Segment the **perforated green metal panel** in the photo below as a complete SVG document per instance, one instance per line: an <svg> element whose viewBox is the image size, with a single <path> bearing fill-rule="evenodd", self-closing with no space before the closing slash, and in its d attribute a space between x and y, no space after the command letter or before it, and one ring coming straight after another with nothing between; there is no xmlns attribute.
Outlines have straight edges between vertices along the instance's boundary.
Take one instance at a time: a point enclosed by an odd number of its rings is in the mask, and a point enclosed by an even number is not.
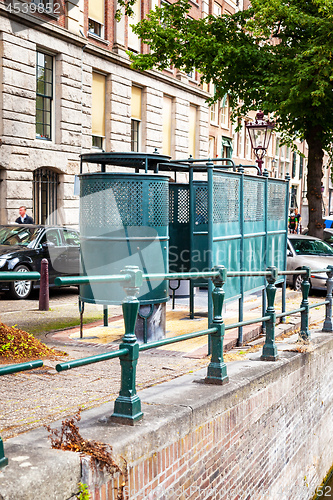
<svg viewBox="0 0 333 500"><path fill-rule="evenodd" d="M285 181L225 171L213 171L213 192L212 215L213 222L212 249L212 260L214 265L223 265L230 271L261 271L271 264L281 269L286 269L286 245L287 229L286 224L288 185ZM170 184L170 271L199 271L208 270L209 239L208 232L208 185L206 181L193 181L194 204L194 233L190 235L190 224L191 220L189 186L184 184ZM238 297L245 293L261 289L265 286L265 278L259 277L229 278L224 287L227 299ZM194 281L197 286L200 281Z"/></svg>
<svg viewBox="0 0 333 500"><path fill-rule="evenodd" d="M127 265L137 265L146 273L163 273L168 271L168 247L169 201L168 178L163 176L140 174L104 173L81 174L80 211L81 259L82 275L107 275L116 274ZM124 295L122 286L113 284L83 285L80 290L81 299L85 302L108 304L120 304ZM168 285L166 281L158 282L144 282L139 299L142 304L159 303L168 300Z"/></svg>
<svg viewBox="0 0 333 500"><path fill-rule="evenodd" d="M219 172L215 171L213 177L213 263L224 265L229 271L259 271L273 265L282 270L286 268L286 256L288 183L284 181L230 172ZM227 300L252 291L264 288L266 280L262 277L246 277L242 278L228 278L225 288ZM278 280L283 281L283 277Z"/></svg>

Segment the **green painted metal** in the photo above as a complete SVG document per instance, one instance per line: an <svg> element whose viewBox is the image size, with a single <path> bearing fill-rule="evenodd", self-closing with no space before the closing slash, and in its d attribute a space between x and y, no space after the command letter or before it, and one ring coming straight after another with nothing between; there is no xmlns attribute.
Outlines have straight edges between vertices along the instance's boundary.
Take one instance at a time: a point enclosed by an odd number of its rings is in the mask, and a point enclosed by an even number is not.
<svg viewBox="0 0 333 500"><path fill-rule="evenodd" d="M177 273L177 272L173 273L157 274L148 274L150 275L143 274L143 279L150 279L151 281L156 279L158 280L162 279L175 280L180 279L187 280L192 278L195 279L202 279L206 280L210 278L216 277L218 275L215 271L212 271L208 272L190 272L186 273L182 272Z"/></svg>
<svg viewBox="0 0 333 500"><path fill-rule="evenodd" d="M263 322L269 320L270 316L264 316L256 318L249 320L243 320L243 321L230 324L229 324L225 326L225 330L228 330L240 327Z"/></svg>
<svg viewBox="0 0 333 500"><path fill-rule="evenodd" d="M219 271L219 277L212 279L215 287L212 292L213 314L212 326L217 330L211 334L211 352L212 354L210 363L207 370L207 376L205 379L205 383L221 385L228 382L227 368L223 358L223 344L225 331L225 327L222 315L222 310L224 301L225 293L223 290L223 286L227 278L226 269L222 266L217 266L213 268Z"/></svg>
<svg viewBox="0 0 333 500"><path fill-rule="evenodd" d="M119 283L127 281L130 279L130 276L117 274L112 275L93 276L83 276L63 277L59 277L55 278L55 285L59 286L66 285L80 285L92 283Z"/></svg>
<svg viewBox="0 0 333 500"><path fill-rule="evenodd" d="M291 310L279 313L276 314L276 318L280 318L292 315L293 314L300 313L298 312L302 312L306 309L303 307L299 307L301 308L298 308Z"/></svg>
<svg viewBox="0 0 333 500"><path fill-rule="evenodd" d="M26 273L18 272L13 272L9 271L7 272L0 272L0 281L38 281L40 278L40 273L36 272L24 272Z"/></svg>
<svg viewBox="0 0 333 500"><path fill-rule="evenodd" d="M326 283L327 288L326 303L325 320L323 326L323 331L332 332L333 330L332 314L333 300L332 289L333 291L333 266L329 265L327 271L327 285Z"/></svg>
<svg viewBox="0 0 333 500"><path fill-rule="evenodd" d="M314 308L321 307L321 306L329 304L329 300L325 300L320 302L319 302L309 305L309 310Z"/></svg>
<svg viewBox="0 0 333 500"><path fill-rule="evenodd" d="M8 458L5 457L4 450L3 442L1 436L0 439L0 469L3 468L8 465Z"/></svg>
<svg viewBox="0 0 333 500"><path fill-rule="evenodd" d="M139 349L140 353L142 351L148 350L152 348L156 348L167 345L187 340L194 338L201 337L206 335L211 334L216 332L216 328L212 327L201 331L180 335L181 336L167 338L145 344L140 345Z"/></svg>
<svg viewBox="0 0 333 500"><path fill-rule="evenodd" d="M104 327L107 327L109 323L108 312L108 306L104 305L103 308L103 323Z"/></svg>
<svg viewBox="0 0 333 500"><path fill-rule="evenodd" d="M278 359L278 354L277 347L275 341L275 331L276 315L274 305L276 292L276 288L275 284L278 276L277 268L273 266L267 268L271 271L271 275L266 278L268 283L266 287L267 301L267 308L266 313L270 318L266 323L266 337L261 357L261 360L270 361L274 361Z"/></svg>
<svg viewBox="0 0 333 500"><path fill-rule="evenodd" d="M56 368L57 372L60 372L79 367L87 365L116 358L127 353L127 349L119 349L119 350L92 356L78 359L63 363L56 364Z"/></svg>
<svg viewBox="0 0 333 500"><path fill-rule="evenodd" d="M80 174L80 228L81 250L81 274L85 276L90 275L100 276L116 274L119 268L129 265L138 266L144 274L168 272L169 220L169 177L148 174L101 172L102 173ZM80 286L80 299L85 302L105 304L120 304L122 296L121 284L107 282L91 283ZM141 286L139 299L141 305L165 302L169 299L167 280L152 284L148 280Z"/></svg>
<svg viewBox="0 0 333 500"><path fill-rule="evenodd" d="M24 371L33 369L38 368L43 366L43 361L41 360L38 360L29 362L23 363L21 363L0 367L0 376L2 375L6 375Z"/></svg>
<svg viewBox="0 0 333 500"><path fill-rule="evenodd" d="M135 326L138 314L140 302L137 298L143 282L141 270L137 267L133 266L131 267L127 266L124 272L131 274L132 279L129 285L125 287L127 297L122 304L125 327L125 334L118 349L126 349L128 352L120 357L121 371L121 387L119 395L115 401L114 412L111 417L114 420L123 423L128 423L132 425L143 417L140 399L136 392L136 368L139 355L139 345L135 333Z"/></svg>
<svg viewBox="0 0 333 500"><path fill-rule="evenodd" d="M304 266L301 268L307 272L303 277L301 286L302 290L302 298L301 307L305 309L301 313L301 327L299 335L302 340L309 341L311 336L310 337L309 324L309 304L308 297L310 289L310 282L311 270L308 266Z"/></svg>
<svg viewBox="0 0 333 500"><path fill-rule="evenodd" d="M0 375L6 375L20 372L41 367L43 366L43 361L39 360L24 363L20 363L12 365L8 365L0 368ZM5 457L3 442L2 438L0 436L0 469L8 465L8 459L9 458ZM20 273L8 273L11 274L22 274ZM38 273L29 273L32 274L40 274Z"/></svg>

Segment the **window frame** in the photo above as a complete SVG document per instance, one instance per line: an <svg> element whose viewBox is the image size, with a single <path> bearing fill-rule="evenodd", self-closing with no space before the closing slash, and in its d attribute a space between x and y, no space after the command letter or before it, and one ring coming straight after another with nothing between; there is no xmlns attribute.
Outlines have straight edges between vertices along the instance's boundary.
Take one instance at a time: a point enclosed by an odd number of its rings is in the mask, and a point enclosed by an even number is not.
<svg viewBox="0 0 333 500"><path fill-rule="evenodd" d="M53 131L54 98L54 68L55 60L55 56L42 50L37 49L36 54L36 103L35 126L35 138L39 140L52 141ZM51 76L50 81L43 79L44 89L46 85L50 85L51 89L49 95L39 92L39 83L40 83L38 74L39 68L43 68L46 73L51 72ZM39 55L50 58L51 60L51 69L46 68L45 61L43 66L39 65L38 58L39 60ZM38 125L42 125L43 129L43 134L37 134ZM42 122L38 121L38 111L42 112L43 117ZM42 108L38 108L38 103L40 97L43 103ZM49 125L45 120L45 113L49 114ZM45 128L49 126L49 138L45 132ZM44 105L48 103L49 110Z"/></svg>
<svg viewBox="0 0 333 500"><path fill-rule="evenodd" d="M135 152L139 152L140 150L141 127L141 120L135 118L131 118L131 151ZM137 130L134 130L134 129L133 125L136 124ZM136 139L134 138L134 134L136 134ZM135 143L137 148L136 150L135 148Z"/></svg>

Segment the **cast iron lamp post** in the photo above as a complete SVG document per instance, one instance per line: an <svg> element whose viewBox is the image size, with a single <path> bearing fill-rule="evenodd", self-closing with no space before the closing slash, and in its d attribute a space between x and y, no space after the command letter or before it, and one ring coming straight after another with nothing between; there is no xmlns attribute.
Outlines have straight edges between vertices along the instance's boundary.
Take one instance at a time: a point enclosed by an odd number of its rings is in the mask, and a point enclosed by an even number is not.
<svg viewBox="0 0 333 500"><path fill-rule="evenodd" d="M266 153L268 147L272 132L276 123L264 120L264 113L260 110L256 115L255 120L246 124L246 127L249 133L252 148L256 157L256 161L260 170L260 174L262 171L263 159Z"/></svg>

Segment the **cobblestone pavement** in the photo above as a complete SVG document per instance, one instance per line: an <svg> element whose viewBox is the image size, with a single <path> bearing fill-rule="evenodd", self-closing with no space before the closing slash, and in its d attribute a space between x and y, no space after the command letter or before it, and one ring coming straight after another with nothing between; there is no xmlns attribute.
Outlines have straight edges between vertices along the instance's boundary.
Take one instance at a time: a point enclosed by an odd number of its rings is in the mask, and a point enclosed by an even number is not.
<svg viewBox="0 0 333 500"><path fill-rule="evenodd" d="M0 299L0 316L6 318L6 324L11 316L15 318L12 324L24 324L29 316L34 316L34 322L42 322L44 330L43 339L48 345L67 352L68 356L44 361L44 368L0 377L1 398L0 417L0 436L5 439L28 430L73 414L79 407L88 408L113 400L117 397L120 381L120 367L118 359L98 363L59 373L53 368L59 362L105 352L109 349L117 349L119 338L110 343L99 344L86 338L85 342L79 342L76 335L67 332L63 339L60 334L52 335L46 334L48 327L38 314L36 301L24 302L24 312L21 305L19 321L17 314L19 305L13 301L6 305ZM198 343L189 341L141 353L137 369L137 390L142 389L199 369L208 365L209 357L190 357L189 352L194 349L198 350ZM77 294L71 290L69 293L51 300L51 309L63 311L63 317L77 302ZM319 326L324 316L324 308L314 308L311 321ZM300 297L291 292L287 309L292 309L299 305ZM253 299L254 310L248 313L260 316L258 300ZM203 329L200 320L195 320L193 330ZM317 295L311 298L311 302L323 300L323 296ZM119 314L120 309L116 308L111 311L111 316ZM234 321L231 314L226 314L228 323ZM287 322L298 322L297 318L287 318ZM185 308L179 305L177 311ZM52 312L45 315L52 316Z"/></svg>

